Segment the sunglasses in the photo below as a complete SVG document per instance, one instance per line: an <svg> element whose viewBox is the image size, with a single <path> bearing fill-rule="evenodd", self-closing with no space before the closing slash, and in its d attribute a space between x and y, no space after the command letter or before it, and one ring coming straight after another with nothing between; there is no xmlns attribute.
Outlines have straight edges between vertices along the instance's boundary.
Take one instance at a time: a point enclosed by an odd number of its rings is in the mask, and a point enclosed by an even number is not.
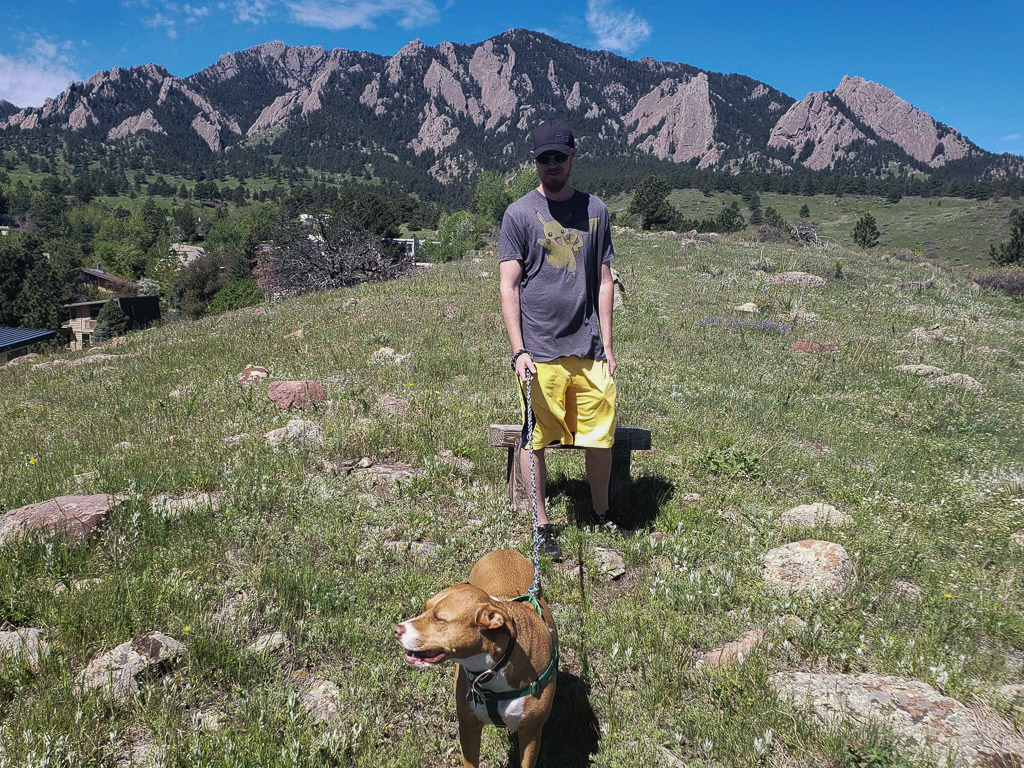
<svg viewBox="0 0 1024 768"><path fill-rule="evenodd" d="M547 165L551 163L560 164L565 162L569 159L569 154L558 152L548 152L534 158L536 163L543 165Z"/></svg>

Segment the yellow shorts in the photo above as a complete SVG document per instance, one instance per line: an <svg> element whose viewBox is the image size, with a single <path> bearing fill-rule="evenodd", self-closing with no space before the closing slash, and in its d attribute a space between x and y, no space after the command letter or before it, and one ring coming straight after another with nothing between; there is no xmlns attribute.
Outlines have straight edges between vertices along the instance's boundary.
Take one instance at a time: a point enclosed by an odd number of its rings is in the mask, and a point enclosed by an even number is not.
<svg viewBox="0 0 1024 768"><path fill-rule="evenodd" d="M558 358L549 362L536 362L537 374L531 381L531 396L534 418L533 445L535 449L554 443L584 447L611 448L614 442L616 386L614 380L609 374L607 362L570 356ZM525 389L521 387L524 418L522 446L526 448L529 442Z"/></svg>

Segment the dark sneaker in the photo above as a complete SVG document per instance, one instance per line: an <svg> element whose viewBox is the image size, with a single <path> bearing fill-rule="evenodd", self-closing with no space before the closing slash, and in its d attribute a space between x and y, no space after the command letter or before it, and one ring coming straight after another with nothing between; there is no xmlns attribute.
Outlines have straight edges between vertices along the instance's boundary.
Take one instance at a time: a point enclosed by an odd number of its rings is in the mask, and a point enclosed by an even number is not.
<svg viewBox="0 0 1024 768"><path fill-rule="evenodd" d="M563 558L562 552L555 538L555 531L554 526L550 524L538 526L540 554L550 557L555 563L562 562Z"/></svg>
<svg viewBox="0 0 1024 768"><path fill-rule="evenodd" d="M603 530L612 533L619 533L620 529L615 522L610 519L612 515L611 509L603 513L598 513L592 509L590 515L590 526L597 530Z"/></svg>

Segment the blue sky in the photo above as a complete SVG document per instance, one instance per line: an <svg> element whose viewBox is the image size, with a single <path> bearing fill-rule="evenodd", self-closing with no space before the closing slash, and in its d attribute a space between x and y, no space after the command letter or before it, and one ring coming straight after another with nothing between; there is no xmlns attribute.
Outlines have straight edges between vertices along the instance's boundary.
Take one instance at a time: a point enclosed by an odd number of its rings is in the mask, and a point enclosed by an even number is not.
<svg viewBox="0 0 1024 768"><path fill-rule="evenodd" d="M4 34L0 36L0 97L21 106L37 106L75 80L84 79L99 70L154 62L183 77L212 64L220 55L269 41L369 51L390 55L415 37L432 46L444 41L476 43L516 26L534 29L581 47L609 49L630 58L648 57L690 64L710 71L737 72L764 81L796 98L836 87L844 74L858 75L880 83L990 151L1024 154L1024 57L1019 53L1024 20L1024 2L1003 0L966 4L937 0L863 0L859 3L684 2L625 0L568 0L555 4L533 0L499 3L462 0L85 0L13 0L4 7Z"/></svg>

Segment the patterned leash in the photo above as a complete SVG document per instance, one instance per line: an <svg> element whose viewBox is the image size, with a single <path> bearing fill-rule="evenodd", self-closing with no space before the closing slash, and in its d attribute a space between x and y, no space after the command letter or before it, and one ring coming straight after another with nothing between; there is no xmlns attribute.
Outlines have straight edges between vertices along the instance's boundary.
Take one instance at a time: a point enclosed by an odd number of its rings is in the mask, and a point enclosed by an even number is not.
<svg viewBox="0 0 1024 768"><path fill-rule="evenodd" d="M532 373L527 367L525 387L520 380L520 387L525 390L527 424L529 439L526 447L529 452L530 462L531 496L531 505L533 528L534 565L534 580L528 591L529 594L536 594L540 585L540 535L538 521L538 505L536 475L536 461L533 446L534 419L532 409L531 385Z"/></svg>

